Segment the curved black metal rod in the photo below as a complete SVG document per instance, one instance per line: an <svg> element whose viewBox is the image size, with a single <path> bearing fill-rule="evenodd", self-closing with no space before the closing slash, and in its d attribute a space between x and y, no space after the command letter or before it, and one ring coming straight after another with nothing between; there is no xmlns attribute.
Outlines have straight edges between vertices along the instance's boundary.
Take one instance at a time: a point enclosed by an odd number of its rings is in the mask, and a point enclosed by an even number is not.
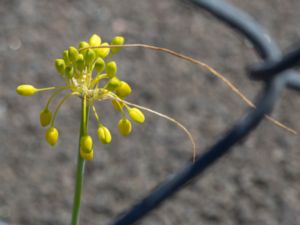
<svg viewBox="0 0 300 225"><path fill-rule="evenodd" d="M292 71L293 72L289 72L289 76L286 77L287 81L287 87L291 89L293 89L300 92L300 74Z"/></svg>
<svg viewBox="0 0 300 225"><path fill-rule="evenodd" d="M297 83L296 88L300 84L300 80L292 71L287 71L270 78L266 81L264 91L256 104L256 109L250 109L244 118L243 118L220 140L210 148L202 155L196 159L195 163L189 163L173 175L169 177L160 185L156 188L147 196L136 204L127 212L118 217L111 225L127 225L132 224L143 217L148 213L173 194L182 188L185 184L204 172L209 167L220 158L231 150L236 143L251 132L259 123L263 119L265 114L268 114L279 97L283 89L286 85L290 85L294 80ZM193 0L197 5L204 8L233 27L240 32L253 43L260 56L267 60L275 60L281 56L280 51L275 43L265 31L248 16L237 9L220 0Z"/></svg>
<svg viewBox="0 0 300 225"><path fill-rule="evenodd" d="M190 0L195 4L200 7L206 10L216 17L222 22L230 26L243 35L252 43L256 50L264 61L261 65L264 65L264 62L274 62L278 62L282 59L282 55L277 45L265 29L260 26L254 19L245 13L227 3L223 0ZM288 83L288 87L296 90L300 90L300 85L298 81L299 73L290 69L287 73L291 73L290 76L291 78ZM271 74L265 73L264 76L253 76L253 73L250 72L251 78L263 80L267 80L272 78L276 74L280 73L281 71L273 72L275 73ZM296 50L288 57L290 58L294 57L298 57L298 51Z"/></svg>
<svg viewBox="0 0 300 225"><path fill-rule="evenodd" d="M265 29L264 29L251 17L237 8L232 6L224 0L192 0L196 5L206 10L212 14L223 22L230 26L240 33L245 37L252 43L262 59L267 60L275 60L281 57L281 52L276 44Z"/></svg>
<svg viewBox="0 0 300 225"><path fill-rule="evenodd" d="M291 51L286 54L281 58L274 60L270 60L265 62L261 64L256 65L251 68L250 67L250 72L251 76L255 78L259 78L267 74L268 76L277 74L294 66L300 61L300 45L299 47Z"/></svg>

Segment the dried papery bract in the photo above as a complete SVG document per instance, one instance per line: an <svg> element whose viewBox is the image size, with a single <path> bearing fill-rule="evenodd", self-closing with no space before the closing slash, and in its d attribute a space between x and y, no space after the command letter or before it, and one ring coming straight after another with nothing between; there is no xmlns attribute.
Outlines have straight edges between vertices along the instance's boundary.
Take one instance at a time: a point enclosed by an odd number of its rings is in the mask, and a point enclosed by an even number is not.
<svg viewBox="0 0 300 225"><path fill-rule="evenodd" d="M240 91L238 87L231 82L224 76L213 68L201 61L186 55L177 52L166 48L163 48L155 46L143 44L114 44L114 43L109 46L106 46L106 48L142 48L163 52L192 63L197 65L203 68L221 80L228 86L230 90L240 97L247 105L253 108L255 108L256 107L253 102ZM294 135L298 135L297 131L284 124L268 115L265 115L265 118L275 125L281 128ZM88 48L102 48L102 46L96 46L92 47L83 48L80 50L85 50Z"/></svg>

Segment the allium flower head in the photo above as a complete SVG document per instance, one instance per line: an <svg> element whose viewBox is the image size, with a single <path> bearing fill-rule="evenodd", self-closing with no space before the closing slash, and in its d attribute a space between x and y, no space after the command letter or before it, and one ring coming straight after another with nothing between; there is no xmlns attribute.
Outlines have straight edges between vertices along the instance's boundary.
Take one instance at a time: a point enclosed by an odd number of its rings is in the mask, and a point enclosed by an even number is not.
<svg viewBox="0 0 300 225"><path fill-rule="evenodd" d="M54 64L57 71L60 76L65 82L65 86L57 86L45 88L36 88L28 84L19 85L16 90L18 94L25 96L30 96L41 91L51 90L54 91L50 97L46 105L40 112L40 123L42 127L48 127L45 137L48 143L53 146L57 143L59 135L58 129L54 125L57 114L64 102L72 96L77 96L85 101L87 106L91 107L96 120L98 124L98 139L104 144L109 144L112 139L110 131L102 122L96 111L94 104L99 101L108 100L112 101L113 107L120 112L120 118L118 124L118 129L121 135L128 136L132 131L132 125L129 119L137 123L143 123L145 119L144 115L139 109L129 107L124 99L131 94L132 90L128 83L120 79L117 67L117 63L111 58L121 49L116 47L110 48L104 48L109 45L107 42L102 43L102 38L93 33L88 42L80 42L77 48L73 46L63 52L61 58L56 59ZM87 133L82 139L80 145L80 154L82 158L89 160L93 158L93 142L91 137ZM67 92L57 106L53 113L48 107L54 98L63 92ZM110 45L124 45L124 38L120 36L116 36L111 41Z"/></svg>

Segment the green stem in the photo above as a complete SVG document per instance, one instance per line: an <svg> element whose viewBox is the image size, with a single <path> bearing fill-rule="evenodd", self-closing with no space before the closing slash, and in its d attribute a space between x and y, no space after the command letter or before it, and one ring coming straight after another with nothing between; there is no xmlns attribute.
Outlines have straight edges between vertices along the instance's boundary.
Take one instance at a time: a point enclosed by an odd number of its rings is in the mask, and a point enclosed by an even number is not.
<svg viewBox="0 0 300 225"><path fill-rule="evenodd" d="M87 127L89 112L89 106L87 106L86 99L84 99L86 98L82 99L82 106L81 123L80 130L79 145L77 162L76 179L75 190L74 194L73 207L72 214L71 225L78 225L79 223L80 206L81 202L81 195L83 187L83 182L85 166L85 161L80 155L80 141L81 137L87 133Z"/></svg>

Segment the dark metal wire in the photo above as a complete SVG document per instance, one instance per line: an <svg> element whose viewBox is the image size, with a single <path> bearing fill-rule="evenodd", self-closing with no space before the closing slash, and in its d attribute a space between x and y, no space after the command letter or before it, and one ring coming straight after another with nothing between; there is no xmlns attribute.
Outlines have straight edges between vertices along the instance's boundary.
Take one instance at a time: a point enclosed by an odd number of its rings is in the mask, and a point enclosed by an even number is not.
<svg viewBox="0 0 300 225"><path fill-rule="evenodd" d="M187 163L183 168L179 170L174 174L170 176L143 199L137 203L111 223L111 225L127 225L132 224L143 217L165 200L182 188L189 182L204 172L207 168L211 166L220 158L231 150L233 146L239 142L244 137L250 133L262 120L265 114L270 113L275 103L276 103L285 87L291 88L300 91L300 75L294 71L290 70L282 72L284 70L279 70L270 75L267 69L266 72L261 72L261 76L270 78L264 80L265 85L264 89L260 95L260 99L257 100L255 109L248 109L244 117L239 120L221 139L212 146L202 155L197 157L196 161ZM236 8L221 0L192 0L194 4L206 10L226 24L230 26L240 33L251 42L262 59L267 62L273 62L275 68L282 61L281 52L269 34L249 16ZM295 64L289 64L286 69ZM297 60L293 57L289 56L293 60Z"/></svg>
<svg viewBox="0 0 300 225"><path fill-rule="evenodd" d="M300 46L298 46L298 47L285 54L283 57L275 60L270 60L257 65L253 66L250 71L251 76L258 79L262 77L266 74L270 75L274 75L290 68L296 65L300 60Z"/></svg>

